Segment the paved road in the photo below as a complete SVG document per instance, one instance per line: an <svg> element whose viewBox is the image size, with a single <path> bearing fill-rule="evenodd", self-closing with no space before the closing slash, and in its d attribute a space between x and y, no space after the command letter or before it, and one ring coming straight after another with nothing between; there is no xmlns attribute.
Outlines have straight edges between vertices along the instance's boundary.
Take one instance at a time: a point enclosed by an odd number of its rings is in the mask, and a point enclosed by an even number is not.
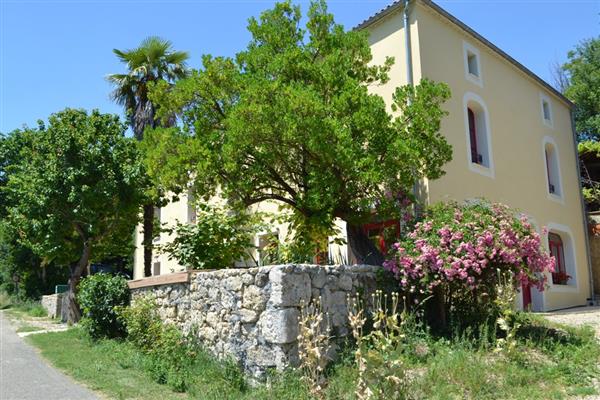
<svg viewBox="0 0 600 400"><path fill-rule="evenodd" d="M18 336L6 317L0 311L0 400L98 400L97 396L90 391L78 385L65 375L51 367L42 359L33 348L26 344Z"/></svg>

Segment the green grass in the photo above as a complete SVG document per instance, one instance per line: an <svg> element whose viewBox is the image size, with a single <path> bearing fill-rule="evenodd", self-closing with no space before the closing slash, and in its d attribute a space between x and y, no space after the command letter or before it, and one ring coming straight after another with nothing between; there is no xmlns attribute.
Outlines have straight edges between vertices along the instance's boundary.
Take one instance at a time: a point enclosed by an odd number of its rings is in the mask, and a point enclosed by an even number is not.
<svg viewBox="0 0 600 400"><path fill-rule="evenodd" d="M0 310L6 309L10 307L12 304L12 300L10 296L5 292L4 291L0 291Z"/></svg>
<svg viewBox="0 0 600 400"><path fill-rule="evenodd" d="M33 332L42 330L45 329L37 326L29 325L23 325L19 327L18 327L16 331L16 332L20 333L29 332Z"/></svg>
<svg viewBox="0 0 600 400"><path fill-rule="evenodd" d="M31 317L47 317L47 311L39 302L27 301L29 302L20 303L12 307L16 310L24 313Z"/></svg>
<svg viewBox="0 0 600 400"><path fill-rule="evenodd" d="M148 373L144 372L144 364L148 359L128 343L115 340L105 340L93 343L79 328L73 328L66 331L33 335L26 339L41 350L42 355L48 359L53 365L67 373L90 388L101 392L111 399L204 399L211 400L256 399L301 400L310 398L306 389L300 382L299 378L293 374L287 375L285 382L278 376L271 387L261 387L254 389L240 386L238 381L241 372L216 361L204 353L199 353L197 367L192 371L194 379L187 393L176 393L167 386L154 382Z"/></svg>
<svg viewBox="0 0 600 400"><path fill-rule="evenodd" d="M409 391L413 399L557 399L596 394L591 378L600 376L600 345L590 329L581 329L557 327L536 316L523 318L518 350L511 355L495 352L494 347L463 338L451 340L426 337L420 339L427 350L425 355L416 356L407 354L404 361L410 376ZM292 371L282 375L275 375L265 384L254 387L240 384L240 371L228 363L220 363L201 351L191 373L193 378L186 393L176 393L167 386L156 383L144 369L148 359L127 342L111 340L92 342L77 327L64 332L31 335L28 340L40 349L43 355L58 367L95 390L102 392L109 398L122 399L204 399L208 400L251 399L303 400L312 398L298 374ZM326 390L323 397L327 399L353 399L357 373L350 351L331 367Z"/></svg>
<svg viewBox="0 0 600 400"><path fill-rule="evenodd" d="M24 314L31 317L47 317L47 310L43 307L39 301L27 300L16 300L12 298L4 293L0 293L0 309L5 309L10 310L10 313L16 316L19 316L19 314Z"/></svg>

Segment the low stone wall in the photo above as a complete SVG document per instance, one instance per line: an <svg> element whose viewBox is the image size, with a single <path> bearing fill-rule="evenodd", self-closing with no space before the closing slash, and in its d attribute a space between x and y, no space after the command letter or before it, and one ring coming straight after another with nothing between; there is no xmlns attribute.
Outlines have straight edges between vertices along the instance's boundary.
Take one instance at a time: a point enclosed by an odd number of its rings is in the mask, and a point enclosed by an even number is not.
<svg viewBox="0 0 600 400"><path fill-rule="evenodd" d="M49 317L54 318L61 316L61 312L63 299L63 293L58 293L60 294L55 294L42 296L41 300L41 304L47 311Z"/></svg>
<svg viewBox="0 0 600 400"><path fill-rule="evenodd" d="M220 358L233 358L251 375L258 378L271 368L279 370L298 363L298 351L297 338L299 331L298 317L301 304L308 304L311 300L320 298L324 311L328 313L333 336L340 337L348 335L347 308L347 296L359 293L367 295L376 289L376 274L379 267L361 266L280 265L246 269L230 269L207 272L191 272L188 282L139 287L139 280L132 292L134 302L139 296L150 295L156 299L161 317L167 322L177 324L185 333L194 330L206 348Z"/></svg>

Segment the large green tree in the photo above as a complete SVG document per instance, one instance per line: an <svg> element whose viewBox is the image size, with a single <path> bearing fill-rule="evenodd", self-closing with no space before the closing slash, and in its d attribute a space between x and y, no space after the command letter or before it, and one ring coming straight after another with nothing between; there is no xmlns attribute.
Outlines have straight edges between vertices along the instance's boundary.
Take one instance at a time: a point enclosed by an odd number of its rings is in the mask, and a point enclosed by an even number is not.
<svg viewBox="0 0 600 400"><path fill-rule="evenodd" d="M172 126L175 121L173 115L159 120L156 115L157 105L148 96L149 87L159 81L168 86L187 75L186 61L189 57L187 52L173 50L171 42L160 38L152 36L143 40L139 47L125 51L116 49L112 50L120 61L127 65L128 72L121 74L111 74L107 78L115 87L112 96L113 100L124 107L131 128L136 139L141 140L146 129L161 126ZM143 206L143 235L144 257L144 276L151 276L152 250L152 242L154 234L154 204L150 200ZM149 197L156 199L156 191L149 191Z"/></svg>
<svg viewBox="0 0 600 400"><path fill-rule="evenodd" d="M600 140L600 37L584 40L573 50L568 53L569 61L563 65L563 69L566 73L567 81L564 93L575 105L574 114L576 131L580 141L587 140L592 140L596 141Z"/></svg>
<svg viewBox="0 0 600 400"><path fill-rule="evenodd" d="M69 275L68 266L48 262L36 254L19 240L18 232L11 226L7 220L0 219L0 290L21 299L39 299L42 295L54 292L55 285L67 282Z"/></svg>
<svg viewBox="0 0 600 400"><path fill-rule="evenodd" d="M66 282L68 275L68 267L57 265L42 258L36 254L26 245L19 240L18 232L6 217L9 209L9 199L5 188L8 182L10 166L20 161L20 152L23 147L30 145L32 138L31 132L16 131L11 134L5 135L0 135L0 290L5 291L20 298L37 298L43 294L48 293L57 284Z"/></svg>
<svg viewBox="0 0 600 400"><path fill-rule="evenodd" d="M160 112L167 116L174 112L181 114L182 126L148 132L144 141L149 172L159 186L172 190L182 190L191 180L198 194L209 197L218 192L232 203L245 207L267 200L277 201L290 211L297 241L307 241L332 232L335 217L347 221L348 240L356 256L363 262L381 262L381 256L359 225L372 218L375 209L381 217L398 217L398 196L410 196L415 182L424 177L435 179L443 174L442 166L451 159L451 148L439 131L441 119L445 114L440 105L450 96L446 85L424 80L419 85L396 88L392 101L393 117L383 98L371 92L369 88L387 83L393 59L387 59L383 65L373 65L366 32L345 31L328 12L324 1L310 3L306 24L303 28L300 8L287 2L279 3L256 19L250 18L248 28L253 38L246 49L234 58L204 56L202 68L172 87L159 84L150 97L161 106Z"/></svg>
<svg viewBox="0 0 600 400"><path fill-rule="evenodd" d="M6 219L17 233L20 241L48 262L54 262L59 265L70 265L70 292L69 321L78 321L80 314L75 297L77 286L91 260L104 258L109 255L118 255L130 250L128 246L141 202L140 188L145 175L142 169L136 144L133 140L125 137L126 126L120 122L117 116L71 109L67 109L50 116L47 126L40 121L38 128L15 131L12 135L28 137L22 143L15 161L6 167L7 181L3 189L7 199Z"/></svg>

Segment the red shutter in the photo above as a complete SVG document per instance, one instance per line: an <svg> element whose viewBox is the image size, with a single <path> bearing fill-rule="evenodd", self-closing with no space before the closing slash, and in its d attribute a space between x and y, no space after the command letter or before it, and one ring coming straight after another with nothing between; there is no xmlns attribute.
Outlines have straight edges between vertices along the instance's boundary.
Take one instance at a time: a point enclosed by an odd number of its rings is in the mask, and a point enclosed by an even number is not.
<svg viewBox="0 0 600 400"><path fill-rule="evenodd" d="M471 159L473 163L479 163L479 156L477 144L477 137L474 112L468 107L468 119L470 139Z"/></svg>

